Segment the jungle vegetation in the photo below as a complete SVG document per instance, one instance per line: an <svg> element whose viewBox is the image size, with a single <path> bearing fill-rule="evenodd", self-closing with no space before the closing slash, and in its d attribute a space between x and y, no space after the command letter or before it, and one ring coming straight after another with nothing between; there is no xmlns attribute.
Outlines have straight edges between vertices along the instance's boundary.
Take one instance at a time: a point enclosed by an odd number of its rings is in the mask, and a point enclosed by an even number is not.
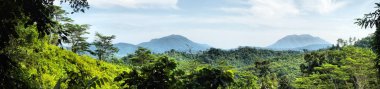
<svg viewBox="0 0 380 89"><path fill-rule="evenodd" d="M134 53L121 58L114 57L113 54L119 50L112 46L112 41L116 36L108 36L97 33L96 38L93 43L86 42L87 38L82 35L88 34L87 30L92 26L85 24L76 24L74 20L65 16L68 14L78 14L90 8L86 0L61 0L61 3L68 3L73 12L67 12L58 6L53 5L54 0L2 0L0 3L0 22L0 88L9 89L18 88L22 89L47 88L62 89L86 89L91 88L114 89L124 88L127 89L375 89L380 87L380 69L379 60L380 52L379 11L380 4L376 2L377 10L372 13L365 14L364 18L358 19L357 24L365 28L376 28L376 32L368 37L354 41L341 39L337 41L337 44L329 48L315 51L279 51L250 47L240 47L235 49L227 50L212 48L208 50L195 53L180 52L173 50L164 53L156 54L145 48L140 48ZM96 49L95 51L88 50L90 45L95 45ZM70 46L67 50L63 44Z"/></svg>

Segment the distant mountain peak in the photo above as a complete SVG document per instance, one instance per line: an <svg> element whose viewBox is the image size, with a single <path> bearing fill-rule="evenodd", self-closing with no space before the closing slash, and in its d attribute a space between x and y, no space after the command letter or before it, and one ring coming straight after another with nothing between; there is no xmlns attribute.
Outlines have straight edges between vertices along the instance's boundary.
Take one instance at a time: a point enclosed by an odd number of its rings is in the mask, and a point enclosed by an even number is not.
<svg viewBox="0 0 380 89"><path fill-rule="evenodd" d="M144 42L137 45L132 44L128 43L116 43L112 46L119 48L119 52L115 55L118 57L122 57L128 55L126 54L131 54L135 52L138 48L139 47L143 47L148 49L155 53L161 53L172 50L173 49L177 51L188 52L196 52L206 50L210 48L211 47L205 44L201 44L194 42L183 36L179 35L171 34L173 35L166 36L159 38L153 39L148 42ZM91 45L90 48L91 50L95 50L96 49L95 46Z"/></svg>
<svg viewBox="0 0 380 89"><path fill-rule="evenodd" d="M167 41L192 41L187 38L181 35L171 34L173 35L165 36L160 38L156 38L149 41L149 42L160 41L164 40ZM147 42L142 42L145 43Z"/></svg>
<svg viewBox="0 0 380 89"><path fill-rule="evenodd" d="M181 35L173 34L171 34L171 35L163 37L162 38L168 37L177 38L187 38Z"/></svg>
<svg viewBox="0 0 380 89"><path fill-rule="evenodd" d="M292 34L294 35L288 35L282 38L288 38L301 37L306 37L308 38L315 37L309 34L298 34L300 35L296 34Z"/></svg>
<svg viewBox="0 0 380 89"><path fill-rule="evenodd" d="M189 40L189 39L181 35L179 35L173 34L168 36L162 37L163 39L167 38L178 39L184 39Z"/></svg>
<svg viewBox="0 0 380 89"><path fill-rule="evenodd" d="M318 47L323 47L327 45L330 45L330 43L324 40L319 37L317 37L307 34L303 34L299 35L288 35L275 42L275 43L269 46L268 47L268 48L277 49L294 49L301 48L310 47L314 45L315 45L315 47L318 45ZM313 48L313 49L317 49L318 48ZM324 46L321 46L322 45Z"/></svg>
<svg viewBox="0 0 380 89"><path fill-rule="evenodd" d="M302 34L298 35L294 34L295 35L288 35L282 38L283 39L297 39L301 38L308 39L317 39L324 40L319 37L313 36L309 34ZM326 41L325 41L325 42L329 43Z"/></svg>
<svg viewBox="0 0 380 89"><path fill-rule="evenodd" d="M113 45L132 45L134 44L120 42L121 43L116 43Z"/></svg>
<svg viewBox="0 0 380 89"><path fill-rule="evenodd" d="M172 35L166 36L159 38L153 39L148 42L144 42L137 45L143 47L144 47L149 49L153 51L153 52L160 53L171 50L172 49L179 51L184 51L186 52L190 50L194 51L198 51L205 50L211 47L207 46L209 45L200 44L192 41L185 37L181 35L177 35L173 34Z"/></svg>

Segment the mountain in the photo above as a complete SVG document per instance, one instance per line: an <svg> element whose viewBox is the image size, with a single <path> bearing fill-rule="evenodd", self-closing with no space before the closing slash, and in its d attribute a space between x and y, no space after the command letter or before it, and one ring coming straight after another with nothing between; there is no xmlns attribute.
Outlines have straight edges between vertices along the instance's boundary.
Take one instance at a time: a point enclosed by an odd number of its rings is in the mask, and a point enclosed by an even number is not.
<svg viewBox="0 0 380 89"><path fill-rule="evenodd" d="M310 50L317 50L330 47L334 44L311 44L313 45L309 45L302 47L301 47L296 48L292 49L289 50L301 50L305 49Z"/></svg>
<svg viewBox="0 0 380 89"><path fill-rule="evenodd" d="M311 50L317 50L319 49L326 48L332 45L332 44L318 37L316 37L306 34L302 34L304 35L289 35L282 38L273 44L267 47L268 48L278 50L300 50L304 49Z"/></svg>
<svg viewBox="0 0 380 89"><path fill-rule="evenodd" d="M113 44L113 46L119 49L118 53L115 54L116 57L122 57L128 55L126 54L131 54L135 52L138 48L138 46L132 44L126 43L115 43L117 44ZM90 50L95 51L96 49L97 48L93 45L92 44L89 48ZM90 53L86 53L89 55L90 55ZM91 56L93 56L92 54Z"/></svg>
<svg viewBox="0 0 380 89"><path fill-rule="evenodd" d="M138 48L138 46L132 44L126 43L117 43L112 45L115 45L113 46L119 49L118 53L115 55L118 57L122 57L128 55L126 54L131 54L135 52Z"/></svg>
<svg viewBox="0 0 380 89"><path fill-rule="evenodd" d="M195 52L209 49L211 47L205 44L202 44L196 43L190 40L183 36L179 35L170 35L161 38L153 39L148 42L144 42L137 45L139 46L150 49L152 52L157 53L162 53L166 51L168 51L172 49L179 51L188 52Z"/></svg>
<svg viewBox="0 0 380 89"><path fill-rule="evenodd" d="M188 52L190 52L190 48L192 53L193 52L194 52L206 50L210 48L210 46L203 44L196 43L180 35L170 35L165 37L154 39L148 42L144 42L137 45L135 45L127 43L119 43L113 44L114 46L115 47L119 49L119 52L114 56L118 57L122 57L128 55L126 54L131 54L135 52L138 48L139 47L143 47L148 49L155 53L161 53L172 50L173 49L177 51ZM91 47L90 45L90 50L96 50L96 48L93 44Z"/></svg>

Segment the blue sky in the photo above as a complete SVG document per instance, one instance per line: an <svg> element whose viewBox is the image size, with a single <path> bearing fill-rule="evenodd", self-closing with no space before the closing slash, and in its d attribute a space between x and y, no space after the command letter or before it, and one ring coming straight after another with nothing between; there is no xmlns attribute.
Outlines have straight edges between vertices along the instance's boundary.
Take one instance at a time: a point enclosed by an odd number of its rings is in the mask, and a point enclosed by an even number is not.
<svg viewBox="0 0 380 89"><path fill-rule="evenodd" d="M79 13L70 15L78 24L88 24L92 25L89 31L91 34L87 36L91 38L88 40L92 42L95 32L99 32L108 35L116 35L115 43L122 42L136 44L148 41L152 39L174 34L182 35L196 42L201 43L208 44L214 47L227 49L231 48L235 48L239 46L251 46L264 47L269 45L281 38L287 35L298 34L309 34L320 37L334 44L338 38L358 37L359 38L366 36L374 31L370 29L364 30L354 24L355 18L360 18L364 14L374 10L374 6L375 0L88 0L91 7L86 13Z"/></svg>

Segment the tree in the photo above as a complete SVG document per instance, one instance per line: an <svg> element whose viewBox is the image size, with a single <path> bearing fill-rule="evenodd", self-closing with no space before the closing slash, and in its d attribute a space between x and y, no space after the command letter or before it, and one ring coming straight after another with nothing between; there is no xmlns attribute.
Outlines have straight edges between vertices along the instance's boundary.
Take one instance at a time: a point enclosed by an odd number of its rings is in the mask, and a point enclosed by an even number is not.
<svg viewBox="0 0 380 89"><path fill-rule="evenodd" d="M224 56L224 51L220 49L214 48L210 48L209 50L205 51L204 51L203 55L201 55L204 62L209 63L211 63L217 59L219 59L216 57L220 57Z"/></svg>
<svg viewBox="0 0 380 89"><path fill-rule="evenodd" d="M347 45L345 41L343 39L339 38L337 41L337 45L338 47L341 46L342 46L342 47Z"/></svg>
<svg viewBox="0 0 380 89"><path fill-rule="evenodd" d="M65 78L63 78L59 79L54 87L54 89L61 89L61 84L63 83L67 83L68 87L68 88L73 89L87 89L96 88L97 86L101 88L103 84L109 80L106 78L93 77L89 74L82 70L80 70L79 73L74 72L72 71L68 71L68 76Z"/></svg>
<svg viewBox="0 0 380 89"><path fill-rule="evenodd" d="M137 51L135 51L134 57L130 58L130 62L131 61L133 65L137 65L140 66L144 64L149 63L153 61L154 61L154 57L151 53L150 50L149 50L145 48L139 47Z"/></svg>
<svg viewBox="0 0 380 89"><path fill-rule="evenodd" d="M64 25L65 32L66 30L68 34L67 36L68 40L64 42L70 44L71 46L71 50L75 53L79 54L83 53L90 50L89 49L90 44L86 41L87 37L83 37L83 35L88 34L90 33L86 32L86 31L89 27L89 25L84 25L72 24L68 23Z"/></svg>
<svg viewBox="0 0 380 89"><path fill-rule="evenodd" d="M55 24L58 24L51 19L55 17L55 14L53 14L55 10L53 3L56 0L1 0L0 3L0 8L0 12L3 12L0 16L0 27L2 30L0 33L0 50L6 47L8 41L13 37L18 37L18 35L16 31L16 26L20 24L19 21L24 20L27 23L20 23L23 25L28 26L33 25L37 25L37 28L41 38L45 35L52 33L52 29L51 27L57 25ZM60 0L62 4L63 3L68 2L73 11L72 13L81 11L84 12L84 10L89 8L89 6L87 0ZM57 34L62 34L62 33L58 31Z"/></svg>
<svg viewBox="0 0 380 89"><path fill-rule="evenodd" d="M278 89L293 89L293 87L291 85L291 81L288 76L283 76L281 77L280 78L279 82L278 87L279 85Z"/></svg>
<svg viewBox="0 0 380 89"><path fill-rule="evenodd" d="M370 34L370 35L355 42L354 46L357 47L368 48L372 49L373 47L373 38L374 38L373 34Z"/></svg>
<svg viewBox="0 0 380 89"><path fill-rule="evenodd" d="M278 83L276 74L272 73L271 74L270 67L270 62L268 61L262 61L260 62L255 62L255 65L256 71L255 71L260 79L259 80L260 86L261 84L261 89L274 89L278 87Z"/></svg>
<svg viewBox="0 0 380 89"><path fill-rule="evenodd" d="M87 52L91 50L88 50L88 49L90 45L88 42L86 42L87 37L84 37L82 36L89 33L85 31L90 28L89 27L90 25L85 24L81 25L77 24L74 24L74 20L70 19L72 18L67 17L68 13L64 10L60 9L62 8L58 6L55 6L53 7L54 11L52 14L56 17L52 18L55 23L56 21L57 25L55 27L54 25L52 31L53 33L57 32L61 32L63 34L51 34L49 38L50 38L50 43L53 44L58 45L62 45L62 40L64 43L68 43L71 47L70 47L73 52L78 54L82 54L87 51Z"/></svg>
<svg viewBox="0 0 380 89"><path fill-rule="evenodd" d="M327 52L310 52L312 53L305 54L304 59L306 62L305 64L301 64L300 66L301 70L301 72L308 75L309 74L313 74L311 73L319 72L315 70L315 67L319 67L323 65L322 64L327 62L328 61L327 56Z"/></svg>
<svg viewBox="0 0 380 89"><path fill-rule="evenodd" d="M54 10L52 14L56 17L53 17L52 20L57 24L53 26L52 27L51 32L54 33L58 33L58 32L61 34L50 34L50 40L49 40L51 44L58 45L56 46L61 45L62 45L62 41L68 41L67 37L69 34L69 33L66 28L65 24L70 24L74 22L75 21L68 17L67 16L69 13L62 9L61 7L57 6L53 6L53 10Z"/></svg>
<svg viewBox="0 0 380 89"><path fill-rule="evenodd" d="M376 30L374 34L373 43L374 52L378 55L377 59L375 61L375 66L377 69L377 75L380 82L380 3L375 3L376 5L376 10L373 12L366 14L365 13L363 18L356 19L358 20L354 23L364 28L373 28L375 25L376 29Z"/></svg>
<svg viewBox="0 0 380 89"><path fill-rule="evenodd" d="M190 84L188 85L188 89L212 89L225 88L230 84L234 82L233 75L235 75L231 72L230 71L226 71L219 69L211 68L213 69L203 68L197 72L189 76L189 77L191 80Z"/></svg>
<svg viewBox="0 0 380 89"><path fill-rule="evenodd" d="M54 12L53 7L53 2L56 0L0 0L0 13L1 11L0 18L0 57L0 84L1 88L21 88L24 86L19 82L22 82L16 79L19 77L14 77L11 71L13 71L18 68L16 61L10 59L9 55L5 53L8 50L4 50L10 45L9 41L15 38L19 38L19 35L16 30L17 30L17 26L23 26L27 27L35 24L41 38L48 34L53 33L51 27L54 27L57 23L51 20L55 17L53 13ZM73 12L77 12L81 11L84 12L84 10L89 8L87 0L60 0L61 3L68 2L70 6L73 10ZM61 34L63 33L57 30L56 34Z"/></svg>
<svg viewBox="0 0 380 89"><path fill-rule="evenodd" d="M115 81L119 82L120 81L124 82L120 85L123 86L128 85L127 89L133 88L142 89L177 89L173 87L180 87L180 85L176 85L177 80L176 76L179 75L184 74L175 71L177 64L172 60L171 60L166 56L161 56L163 57L156 58L152 61L148 61L149 63L141 65L140 68L135 68L129 73L125 72L121 74L117 77L116 76ZM154 56L152 54L145 52L143 53L146 55Z"/></svg>
<svg viewBox="0 0 380 89"><path fill-rule="evenodd" d="M332 89L336 88L341 89L353 88L358 89L371 89L377 87L375 72L373 60L377 57L371 50L364 48L359 48L351 46L346 46L341 49L337 50L329 50L313 52L305 55L305 59L306 63L301 66L301 71L303 72L303 76L296 79L294 86L297 88L313 88Z"/></svg>
<svg viewBox="0 0 380 89"><path fill-rule="evenodd" d="M118 52L118 49L115 47L113 47L112 40L113 39L115 39L115 36L113 35L109 36L105 36L98 33L97 32L95 36L97 37L96 39L93 43L94 46L95 44L96 50L93 52L91 53L96 56L97 56L99 60L105 60L111 57L114 53Z"/></svg>

